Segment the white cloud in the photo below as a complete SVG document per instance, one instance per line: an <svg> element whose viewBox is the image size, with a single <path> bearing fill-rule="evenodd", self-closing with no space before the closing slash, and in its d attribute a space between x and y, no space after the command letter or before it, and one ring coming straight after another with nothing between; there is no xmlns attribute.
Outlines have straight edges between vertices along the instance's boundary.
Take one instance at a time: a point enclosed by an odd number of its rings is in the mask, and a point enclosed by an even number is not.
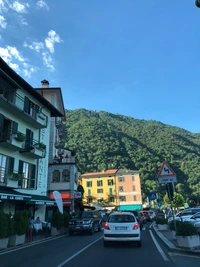
<svg viewBox="0 0 200 267"><path fill-rule="evenodd" d="M48 33L48 37L45 40L45 44L47 48L48 48L51 53L54 53L54 44L56 43L60 43L62 41L59 36L54 30L50 30Z"/></svg>
<svg viewBox="0 0 200 267"><path fill-rule="evenodd" d="M25 42L23 45L25 47L27 47L31 49L32 50L36 50L34 51L39 52L44 49L44 44L41 42L33 42L33 43L29 45Z"/></svg>
<svg viewBox="0 0 200 267"><path fill-rule="evenodd" d="M36 5L38 6L36 7L43 8L47 8L45 9L49 10L49 8L45 1L39 0L41 1L37 1Z"/></svg>
<svg viewBox="0 0 200 267"><path fill-rule="evenodd" d="M7 24L6 20L1 14L0 17L0 27L4 29L6 28Z"/></svg>
<svg viewBox="0 0 200 267"><path fill-rule="evenodd" d="M23 26L27 26L28 24L28 23L22 16L20 19L20 24Z"/></svg>
<svg viewBox="0 0 200 267"><path fill-rule="evenodd" d="M11 61L10 60L12 59L12 56L9 52L7 48L4 48L0 47L0 55L7 63Z"/></svg>
<svg viewBox="0 0 200 267"><path fill-rule="evenodd" d="M52 58L50 54L45 52L42 53L42 54L44 65L47 66L50 71L54 71L55 69L53 65L52 64L53 59Z"/></svg>
<svg viewBox="0 0 200 267"><path fill-rule="evenodd" d="M12 4L9 4L9 7L15 11L19 13L27 13L27 9L29 6L29 4L27 3L23 4L18 1L16 1Z"/></svg>
<svg viewBox="0 0 200 267"><path fill-rule="evenodd" d="M4 4L3 0L0 0L0 13L2 13L8 10L7 9L5 6L5 2Z"/></svg>
<svg viewBox="0 0 200 267"><path fill-rule="evenodd" d="M18 64L14 63L9 62L11 63L9 64L11 68L15 70L16 72L20 72L20 68Z"/></svg>
<svg viewBox="0 0 200 267"><path fill-rule="evenodd" d="M24 62L25 60L26 59L22 57L19 52L15 47L7 46L7 49L10 54L16 59L21 62Z"/></svg>
<svg viewBox="0 0 200 267"><path fill-rule="evenodd" d="M23 69L23 72L26 77L30 78L32 73L35 72L36 72L37 68L33 67L34 66L29 66L29 68L27 69Z"/></svg>

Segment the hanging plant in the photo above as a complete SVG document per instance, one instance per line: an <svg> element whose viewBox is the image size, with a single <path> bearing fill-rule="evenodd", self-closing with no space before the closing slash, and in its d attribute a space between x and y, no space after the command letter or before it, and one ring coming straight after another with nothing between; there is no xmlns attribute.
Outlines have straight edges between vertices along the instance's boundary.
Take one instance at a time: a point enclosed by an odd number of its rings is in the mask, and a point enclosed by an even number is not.
<svg viewBox="0 0 200 267"><path fill-rule="evenodd" d="M25 140L25 135L19 132L17 132L17 134L15 138L17 141L22 142Z"/></svg>

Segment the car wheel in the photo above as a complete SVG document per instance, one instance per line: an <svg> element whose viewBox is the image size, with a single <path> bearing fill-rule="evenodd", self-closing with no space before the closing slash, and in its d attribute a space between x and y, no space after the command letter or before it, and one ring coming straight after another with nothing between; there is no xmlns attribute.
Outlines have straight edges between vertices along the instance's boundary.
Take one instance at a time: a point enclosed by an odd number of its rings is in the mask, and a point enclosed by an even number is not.
<svg viewBox="0 0 200 267"><path fill-rule="evenodd" d="M94 226L93 224L92 227L90 231L90 234L93 235L94 233L94 229L95 231Z"/></svg>
<svg viewBox="0 0 200 267"><path fill-rule="evenodd" d="M101 232L102 228L102 223L99 223L98 230L98 232Z"/></svg>
<svg viewBox="0 0 200 267"><path fill-rule="evenodd" d="M69 233L70 236L74 235L74 231L70 230Z"/></svg>
<svg viewBox="0 0 200 267"><path fill-rule="evenodd" d="M108 246L108 241L103 240L103 244L105 248L106 247Z"/></svg>
<svg viewBox="0 0 200 267"><path fill-rule="evenodd" d="M137 247L141 247L142 246L141 241L142 240L138 241L137 242Z"/></svg>

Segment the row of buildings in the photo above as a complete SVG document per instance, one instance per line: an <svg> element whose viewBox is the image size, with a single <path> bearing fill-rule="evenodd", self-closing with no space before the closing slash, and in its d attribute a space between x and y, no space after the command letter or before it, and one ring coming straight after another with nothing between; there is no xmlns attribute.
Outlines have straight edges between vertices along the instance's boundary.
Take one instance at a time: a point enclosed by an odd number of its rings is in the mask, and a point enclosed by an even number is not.
<svg viewBox="0 0 200 267"><path fill-rule="evenodd" d="M69 212L80 205L80 196L77 192L78 182L82 185L85 191L83 201L85 205L97 205L99 204L114 207L133 208L140 207L142 203L139 173L136 171L132 171L120 169L96 173L88 173L84 174L79 178L78 172L79 168L75 154L71 151L64 149L63 145L64 141L63 122L66 120L61 88L49 88L49 81L43 80L40 88L34 88L21 77L0 57L0 208L6 212L14 214L16 210L27 209L30 216L39 217L43 220L49 221L52 217L53 211L57 208L53 195L53 191L59 191L62 197L64 209Z"/></svg>
<svg viewBox="0 0 200 267"><path fill-rule="evenodd" d="M35 217L39 216L43 220L51 220L53 211L56 206L53 196L53 190L59 190L62 196L64 205L64 209L68 211L73 210L76 200L76 194L78 182L78 167L75 155L70 151L63 149L63 134L62 121L65 120L65 110L62 95L61 88L49 88L49 81L43 80L40 88L34 88L29 84L12 69L6 63L1 57L0 59L0 209L13 214L16 210L27 209L30 215Z"/></svg>
<svg viewBox="0 0 200 267"><path fill-rule="evenodd" d="M84 189L84 194L83 203L93 206L100 205L111 209L116 208L119 210L134 210L142 208L142 203L141 186L139 172L134 170L118 169L114 169L101 172L87 173L80 176L80 182Z"/></svg>

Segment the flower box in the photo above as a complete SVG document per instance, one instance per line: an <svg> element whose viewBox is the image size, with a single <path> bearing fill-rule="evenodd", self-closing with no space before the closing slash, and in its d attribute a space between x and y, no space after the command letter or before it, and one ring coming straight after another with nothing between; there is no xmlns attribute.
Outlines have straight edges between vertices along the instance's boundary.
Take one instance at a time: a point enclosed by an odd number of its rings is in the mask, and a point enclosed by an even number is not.
<svg viewBox="0 0 200 267"><path fill-rule="evenodd" d="M15 246L20 245L25 243L25 234L21 235L14 235L9 237L8 246Z"/></svg>
<svg viewBox="0 0 200 267"><path fill-rule="evenodd" d="M168 225L166 224L158 224L157 226L159 231L164 231L168 230Z"/></svg>
<svg viewBox="0 0 200 267"><path fill-rule="evenodd" d="M191 236L176 236L176 239L179 247L190 248L194 248L200 246L200 242L199 235L193 235Z"/></svg>
<svg viewBox="0 0 200 267"><path fill-rule="evenodd" d="M0 240L0 249L4 249L7 248L8 244L8 238L3 238L1 239Z"/></svg>

